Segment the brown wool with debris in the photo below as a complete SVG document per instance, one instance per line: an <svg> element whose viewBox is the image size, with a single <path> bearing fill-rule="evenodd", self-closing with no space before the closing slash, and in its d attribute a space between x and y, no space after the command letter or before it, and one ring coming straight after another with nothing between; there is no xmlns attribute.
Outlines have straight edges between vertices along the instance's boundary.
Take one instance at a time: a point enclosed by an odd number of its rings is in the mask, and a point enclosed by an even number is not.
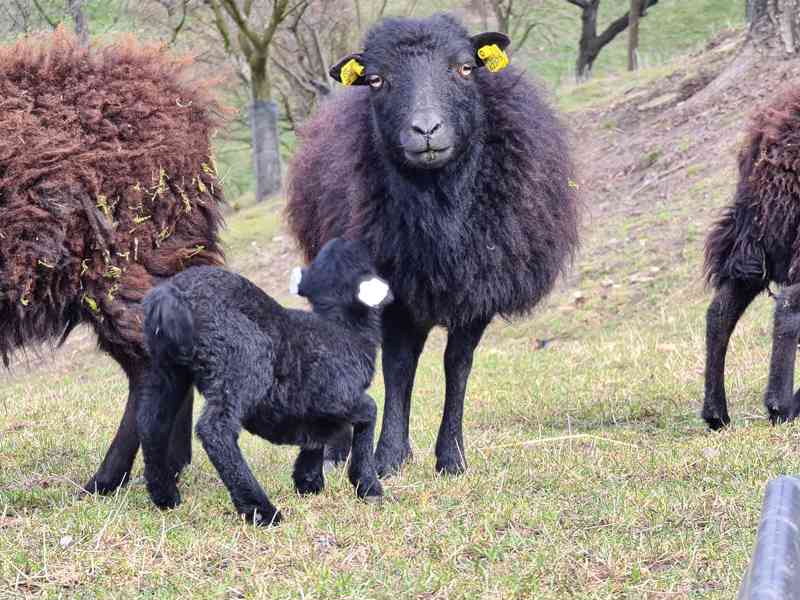
<svg viewBox="0 0 800 600"><path fill-rule="evenodd" d="M223 254L218 241L223 196L212 167L210 137L220 125L220 108L208 92L209 82L193 80L188 59L177 59L158 46L141 44L129 37L105 47L83 49L72 35L61 29L53 33L28 37L0 49L0 303L0 355L6 363L15 348L56 338L82 320L94 324L102 347L119 359L139 359L142 353L140 300L154 284L191 265L222 264Z"/></svg>

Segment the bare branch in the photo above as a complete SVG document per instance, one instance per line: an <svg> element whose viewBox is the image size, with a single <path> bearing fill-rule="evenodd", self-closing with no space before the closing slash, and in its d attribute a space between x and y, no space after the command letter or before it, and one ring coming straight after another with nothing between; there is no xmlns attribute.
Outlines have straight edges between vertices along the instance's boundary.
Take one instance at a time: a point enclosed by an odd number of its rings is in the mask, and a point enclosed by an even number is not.
<svg viewBox="0 0 800 600"><path fill-rule="evenodd" d="M48 15L39 2L39 0L33 0L34 5L37 9L40 14L50 26L54 29L59 25L59 21L53 19Z"/></svg>

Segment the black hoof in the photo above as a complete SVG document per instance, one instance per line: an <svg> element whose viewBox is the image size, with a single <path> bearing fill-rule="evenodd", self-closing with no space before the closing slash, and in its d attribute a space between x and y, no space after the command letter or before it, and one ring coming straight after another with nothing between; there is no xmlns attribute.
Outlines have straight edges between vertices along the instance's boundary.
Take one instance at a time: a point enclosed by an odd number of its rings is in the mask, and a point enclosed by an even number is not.
<svg viewBox="0 0 800 600"><path fill-rule="evenodd" d="M366 500L370 500L382 497L383 495L383 489L381 483L375 478L364 478L366 479L359 480L355 487L356 487L356 492L359 498Z"/></svg>
<svg viewBox="0 0 800 600"><path fill-rule="evenodd" d="M789 422L795 419L797 415L797 411L792 408L777 407L775 406L771 407L767 406L769 419L772 425L777 425Z"/></svg>
<svg viewBox="0 0 800 600"><path fill-rule="evenodd" d="M164 510L176 508L181 502L181 498L177 489L173 490L161 490L155 493L151 490L150 493L151 499L158 508Z"/></svg>
<svg viewBox="0 0 800 600"><path fill-rule="evenodd" d="M283 520L282 513L273 507L253 507L240 513L248 522L261 527L276 526Z"/></svg>
<svg viewBox="0 0 800 600"><path fill-rule="evenodd" d="M113 493L118 489L129 482L129 473L125 473L117 479L113 480L108 480L100 478L96 475L91 478L83 487L83 492L90 494L109 495Z"/></svg>
<svg viewBox="0 0 800 600"><path fill-rule="evenodd" d="M456 476L461 475L466 472L466 464L460 461L437 461L436 468L436 472L441 475L451 475Z"/></svg>
<svg viewBox="0 0 800 600"><path fill-rule="evenodd" d="M298 493L303 495L312 494L317 494L323 491L324 487L324 478L321 476L318 477L298 479L295 480L295 488Z"/></svg>
<svg viewBox="0 0 800 600"><path fill-rule="evenodd" d="M381 479L391 477L397 475L400 471L403 464L412 459L412 453L409 446L400 452L384 451L379 447L375 454L375 461L377 474Z"/></svg>
<svg viewBox="0 0 800 600"><path fill-rule="evenodd" d="M726 427L730 424L730 418L726 411L720 414L715 412L711 414L708 414L704 412L702 416L709 428L714 431L718 431Z"/></svg>

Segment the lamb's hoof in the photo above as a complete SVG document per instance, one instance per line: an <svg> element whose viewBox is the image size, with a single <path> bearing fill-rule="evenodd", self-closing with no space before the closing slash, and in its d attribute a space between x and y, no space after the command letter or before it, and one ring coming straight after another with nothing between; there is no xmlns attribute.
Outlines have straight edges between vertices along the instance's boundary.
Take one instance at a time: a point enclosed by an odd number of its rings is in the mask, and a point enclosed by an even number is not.
<svg viewBox="0 0 800 600"><path fill-rule="evenodd" d="M91 478L82 488L84 492L90 494L109 495L113 493L119 488L128 483L129 479L129 473L126 473L119 478L112 481L101 478L96 475Z"/></svg>
<svg viewBox="0 0 800 600"><path fill-rule="evenodd" d="M249 522L260 527L277 526L283 519L281 512L273 507L268 507L264 508L260 507L253 507L252 509L242 512L241 514Z"/></svg>
<svg viewBox="0 0 800 600"><path fill-rule="evenodd" d="M462 461L448 459L444 460L437 460L436 467L436 472L441 475L449 475L456 476L461 475L466 472L467 468L466 464Z"/></svg>
<svg viewBox="0 0 800 600"><path fill-rule="evenodd" d="M158 508L163 510L176 508L181 502L181 498L177 489L174 485L170 486L148 485L147 488L150 496L153 502Z"/></svg>
<svg viewBox="0 0 800 600"><path fill-rule="evenodd" d="M302 495L317 494L323 491L324 487L324 478L320 476L308 479L295 480L295 488L297 492Z"/></svg>

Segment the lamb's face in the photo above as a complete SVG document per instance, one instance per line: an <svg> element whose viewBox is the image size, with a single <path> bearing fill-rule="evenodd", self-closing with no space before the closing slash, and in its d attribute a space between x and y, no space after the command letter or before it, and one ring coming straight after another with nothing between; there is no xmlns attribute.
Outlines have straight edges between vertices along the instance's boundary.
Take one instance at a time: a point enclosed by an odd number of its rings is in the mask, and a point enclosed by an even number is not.
<svg viewBox="0 0 800 600"><path fill-rule="evenodd" d="M487 33L472 37L453 19L442 15L428 20L388 19L374 28L368 35L364 52L346 57L331 69L331 76L348 85L369 85L374 119L385 154L394 162L413 169L435 170L445 166L463 151L484 120L484 109L475 75L479 68L498 70L508 63L503 50L510 41L503 34Z"/></svg>
<svg viewBox="0 0 800 600"><path fill-rule="evenodd" d="M375 308L382 308L393 300L388 284L376 275L373 261L367 248L362 242L335 238L326 243L312 263L305 269L298 268L293 271L290 286L294 292L308 299L315 308L335 306L344 308L357 306Z"/></svg>

